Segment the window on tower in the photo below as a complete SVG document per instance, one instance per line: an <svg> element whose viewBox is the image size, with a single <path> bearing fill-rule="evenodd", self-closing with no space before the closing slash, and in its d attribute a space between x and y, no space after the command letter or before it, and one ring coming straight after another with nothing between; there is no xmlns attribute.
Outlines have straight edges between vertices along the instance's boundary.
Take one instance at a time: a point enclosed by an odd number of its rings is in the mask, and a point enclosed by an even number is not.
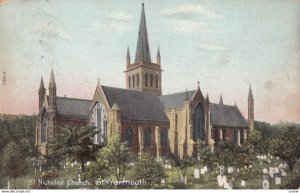
<svg viewBox="0 0 300 193"><path fill-rule="evenodd" d="M158 89L158 75L156 75L155 79L156 89Z"/></svg>
<svg viewBox="0 0 300 193"><path fill-rule="evenodd" d="M136 77L137 75L137 87L139 87L139 74L137 73Z"/></svg>
<svg viewBox="0 0 300 193"><path fill-rule="evenodd" d="M133 84L133 88L135 88L135 76L133 74L132 78Z"/></svg>
<svg viewBox="0 0 300 193"><path fill-rule="evenodd" d="M152 89L153 87L153 74L151 74L150 77L150 85Z"/></svg>
<svg viewBox="0 0 300 193"><path fill-rule="evenodd" d="M131 79L129 75L128 80L128 85L130 89L131 87Z"/></svg>
<svg viewBox="0 0 300 193"><path fill-rule="evenodd" d="M148 74L146 74L145 77L145 87L148 87Z"/></svg>

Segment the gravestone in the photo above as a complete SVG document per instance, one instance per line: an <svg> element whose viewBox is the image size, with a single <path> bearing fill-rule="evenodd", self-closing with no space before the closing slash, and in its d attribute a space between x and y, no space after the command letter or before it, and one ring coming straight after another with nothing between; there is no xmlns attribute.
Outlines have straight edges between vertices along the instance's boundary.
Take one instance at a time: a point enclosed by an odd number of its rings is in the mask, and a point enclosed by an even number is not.
<svg viewBox="0 0 300 193"><path fill-rule="evenodd" d="M236 170L236 171L238 174L240 170L239 169L238 167Z"/></svg>
<svg viewBox="0 0 300 193"><path fill-rule="evenodd" d="M262 165L264 163L261 161L260 160L259 165Z"/></svg>
<svg viewBox="0 0 300 193"><path fill-rule="evenodd" d="M180 175L180 182L186 184L187 184L187 178L182 175Z"/></svg>
<svg viewBox="0 0 300 193"><path fill-rule="evenodd" d="M268 173L268 169L264 168L263 171L264 174L267 174Z"/></svg>
<svg viewBox="0 0 300 193"><path fill-rule="evenodd" d="M220 167L220 175L223 176L224 174L224 166L222 164Z"/></svg>
<svg viewBox="0 0 300 193"><path fill-rule="evenodd" d="M268 153L268 156L270 156L270 153Z"/></svg>
<svg viewBox="0 0 300 193"><path fill-rule="evenodd" d="M88 161L87 164L88 167L90 165L90 161Z"/></svg>
<svg viewBox="0 0 300 193"><path fill-rule="evenodd" d="M74 165L77 165L77 161L74 161Z"/></svg>
<svg viewBox="0 0 300 193"><path fill-rule="evenodd" d="M10 189L10 180L8 180L7 185L7 189Z"/></svg>
<svg viewBox="0 0 300 193"><path fill-rule="evenodd" d="M36 167L34 171L35 171L35 175L37 172Z"/></svg>
<svg viewBox="0 0 300 193"><path fill-rule="evenodd" d="M267 180L263 180L263 189L269 189L269 181Z"/></svg>
<svg viewBox="0 0 300 193"><path fill-rule="evenodd" d="M223 176L219 175L218 174L217 179L218 185L219 187L223 187Z"/></svg>
<svg viewBox="0 0 300 193"><path fill-rule="evenodd" d="M288 169L288 166L285 162L283 166L284 166L284 169Z"/></svg>
<svg viewBox="0 0 300 193"><path fill-rule="evenodd" d="M246 185L246 181L245 180L241 180L241 187L245 187Z"/></svg>
<svg viewBox="0 0 300 193"><path fill-rule="evenodd" d="M274 176L274 168L272 167L270 167L269 172L270 177L273 178Z"/></svg>
<svg viewBox="0 0 300 193"><path fill-rule="evenodd" d="M271 163L271 159L269 159L266 161L270 164Z"/></svg>
<svg viewBox="0 0 300 193"><path fill-rule="evenodd" d="M168 167L170 169L173 167L169 164Z"/></svg>
<svg viewBox="0 0 300 193"><path fill-rule="evenodd" d="M41 165L39 168L40 173L42 169L41 170Z"/></svg>
<svg viewBox="0 0 300 193"><path fill-rule="evenodd" d="M204 169L201 169L200 171L201 175L204 175L205 173Z"/></svg>
<svg viewBox="0 0 300 193"><path fill-rule="evenodd" d="M74 164L72 162L71 165L72 169L74 166Z"/></svg>
<svg viewBox="0 0 300 193"><path fill-rule="evenodd" d="M81 181L81 177L79 173L78 175L78 181L80 182Z"/></svg>
<svg viewBox="0 0 300 193"><path fill-rule="evenodd" d="M229 180L229 189L232 189L233 187L233 180Z"/></svg>
<svg viewBox="0 0 300 193"><path fill-rule="evenodd" d="M279 160L279 157L275 158L278 160Z"/></svg>
<svg viewBox="0 0 300 193"><path fill-rule="evenodd" d="M281 183L281 178L280 177L276 177L275 179L275 183L276 185L280 185Z"/></svg>
<svg viewBox="0 0 300 193"><path fill-rule="evenodd" d="M275 177L279 177L279 169L280 168L276 167L274 169L274 175Z"/></svg>
<svg viewBox="0 0 300 193"><path fill-rule="evenodd" d="M199 179L200 177L200 173L198 168L197 167L194 171L194 178Z"/></svg>
<svg viewBox="0 0 300 193"><path fill-rule="evenodd" d="M281 172L281 176L287 176L287 174L283 169Z"/></svg>
<svg viewBox="0 0 300 193"><path fill-rule="evenodd" d="M260 159L260 156L259 155L255 156L258 158L256 159Z"/></svg>
<svg viewBox="0 0 300 193"><path fill-rule="evenodd" d="M225 182L224 185L224 189L230 189L229 183L227 182Z"/></svg>
<svg viewBox="0 0 300 193"><path fill-rule="evenodd" d="M166 182L165 179L161 179L161 184L164 185L165 185Z"/></svg>
<svg viewBox="0 0 300 193"><path fill-rule="evenodd" d="M251 169L254 167L250 164L249 167Z"/></svg>
<svg viewBox="0 0 300 193"><path fill-rule="evenodd" d="M231 174L233 171L233 167L228 167L227 169L229 174Z"/></svg>
<svg viewBox="0 0 300 193"><path fill-rule="evenodd" d="M207 172L208 170L207 166L206 166L203 168L204 172Z"/></svg>
<svg viewBox="0 0 300 193"><path fill-rule="evenodd" d="M279 169L282 169L284 167L283 164L279 164Z"/></svg>
<svg viewBox="0 0 300 193"><path fill-rule="evenodd" d="M270 159L273 159L273 156L271 154Z"/></svg>

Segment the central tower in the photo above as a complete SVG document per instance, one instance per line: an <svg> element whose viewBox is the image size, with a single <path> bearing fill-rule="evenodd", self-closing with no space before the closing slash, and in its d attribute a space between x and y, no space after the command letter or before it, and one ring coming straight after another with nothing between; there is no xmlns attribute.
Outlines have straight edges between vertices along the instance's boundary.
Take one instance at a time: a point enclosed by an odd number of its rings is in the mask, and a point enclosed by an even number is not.
<svg viewBox="0 0 300 193"><path fill-rule="evenodd" d="M157 60L155 64L151 60L148 38L146 19L145 15L144 4L142 4L142 7L140 23L136 50L135 61L131 64L129 46L127 52L126 75L126 87L127 89L153 92L159 96L162 95L161 82L161 60L159 47L157 53Z"/></svg>

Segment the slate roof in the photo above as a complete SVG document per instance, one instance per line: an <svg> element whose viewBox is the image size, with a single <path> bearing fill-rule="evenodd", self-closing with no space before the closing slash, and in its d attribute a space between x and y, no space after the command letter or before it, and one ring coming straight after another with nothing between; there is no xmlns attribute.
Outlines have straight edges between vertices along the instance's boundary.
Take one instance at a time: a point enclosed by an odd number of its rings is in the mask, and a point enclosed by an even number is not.
<svg viewBox="0 0 300 193"><path fill-rule="evenodd" d="M87 120L88 114L89 109L92 102L91 100L79 99L70 98L62 97L57 97L56 101L57 103L57 109L58 115L64 118L68 118L77 119Z"/></svg>
<svg viewBox="0 0 300 193"><path fill-rule="evenodd" d="M159 98L164 105L165 109L180 108L182 108L183 107L186 96L186 92L187 91L183 92L171 94L159 96ZM192 90L187 92L189 99L192 97L195 91L196 90Z"/></svg>
<svg viewBox="0 0 300 193"><path fill-rule="evenodd" d="M221 104L210 103L209 107L210 107L211 118L211 122L212 126L231 127L247 127L248 129L248 125L245 119L239 110L237 106L232 106Z"/></svg>
<svg viewBox="0 0 300 193"><path fill-rule="evenodd" d="M169 121L165 113L163 105L159 99L156 94L149 92L144 92L125 89L102 86L104 92L108 101L110 108L116 103L121 111L121 118L130 120L149 121L161 121L165 122Z"/></svg>

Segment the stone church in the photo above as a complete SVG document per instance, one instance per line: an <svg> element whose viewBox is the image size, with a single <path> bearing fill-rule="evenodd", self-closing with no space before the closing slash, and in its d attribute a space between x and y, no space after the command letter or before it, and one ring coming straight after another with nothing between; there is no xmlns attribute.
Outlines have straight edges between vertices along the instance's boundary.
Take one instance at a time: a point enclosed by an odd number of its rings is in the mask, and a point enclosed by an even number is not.
<svg viewBox="0 0 300 193"><path fill-rule="evenodd" d="M51 137L66 125L75 125L82 126L93 125L99 132L94 138L94 142L100 144L105 143L115 135L120 135L122 140L126 141L128 146L135 154L140 155L147 151L150 152L158 158L170 151L180 156L191 155L196 141L199 140L206 141L210 146L212 151L223 140L229 140L238 145L247 142L249 131L254 128L254 101L252 91L250 85L248 99L248 116L247 121L243 116L238 107L224 104L221 95L219 103L212 103L209 99L208 95L204 97L200 88L199 82L195 89L191 91L183 90L183 92L165 95L162 95L162 74L160 50L158 49L155 63L151 59L144 6L143 3L141 14L135 57L133 61L131 60L129 48L127 50L126 71L126 89L120 88L115 88L103 85L98 81L93 98L89 100L64 97L60 97L56 95L56 84L53 70L51 71L48 95L46 91L43 80L41 77L39 92L39 104L38 119L36 129L36 145L42 154L47 154L47 143Z"/></svg>

